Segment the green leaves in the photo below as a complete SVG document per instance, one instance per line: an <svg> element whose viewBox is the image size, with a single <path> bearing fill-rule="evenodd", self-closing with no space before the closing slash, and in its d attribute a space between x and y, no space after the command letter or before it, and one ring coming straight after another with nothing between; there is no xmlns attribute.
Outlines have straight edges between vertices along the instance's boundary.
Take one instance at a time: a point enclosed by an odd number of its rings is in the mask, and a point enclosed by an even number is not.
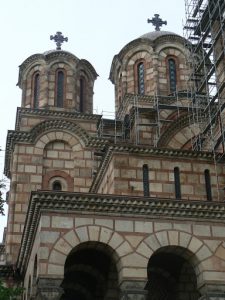
<svg viewBox="0 0 225 300"><path fill-rule="evenodd" d="M19 287L13 288L9 288L4 286L2 281L0 279L0 299L3 300L16 300L16 297L22 294L23 290L23 288Z"/></svg>

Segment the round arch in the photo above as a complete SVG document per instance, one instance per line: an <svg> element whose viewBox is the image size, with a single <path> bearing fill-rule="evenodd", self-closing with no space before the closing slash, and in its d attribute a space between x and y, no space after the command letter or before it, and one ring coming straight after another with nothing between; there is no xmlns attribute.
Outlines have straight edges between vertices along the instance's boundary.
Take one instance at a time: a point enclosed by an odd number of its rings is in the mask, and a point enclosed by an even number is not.
<svg viewBox="0 0 225 300"><path fill-rule="evenodd" d="M64 278L61 285L64 291L61 299L80 299L87 300L95 298L104 299L108 297L112 297L112 299L119 299L119 290L118 271L116 263L116 258L113 254L113 249L108 245L95 241L90 241L88 242L84 242L72 249L66 259L64 267Z"/></svg>
<svg viewBox="0 0 225 300"><path fill-rule="evenodd" d="M201 286L204 281L204 271L207 270L207 264L206 260L213 255L213 254L207 245L203 241L196 237L186 232L175 230L163 230L165 231L160 231L152 234L143 240L140 244L136 252L143 255L149 259L156 251L160 251L160 249L166 247L170 246L175 247L179 247L180 250L176 249L178 255L182 255L183 258L190 262L194 269L195 273L197 277L197 286Z"/></svg>
<svg viewBox="0 0 225 300"><path fill-rule="evenodd" d="M67 173L63 171L59 170L53 170L55 171L51 171L44 175L42 182L42 187L45 191L46 190L50 189L49 184L51 180L51 179L56 178L60 178L64 179L67 184L67 189L70 193L71 192L73 191L74 183L73 178Z"/></svg>
<svg viewBox="0 0 225 300"><path fill-rule="evenodd" d="M62 140L66 142L72 147L79 143L80 144L84 147L84 146L88 141L90 137L89 136L87 132L77 124L69 121L62 120L55 119L57 120L52 120L44 121L40 123L33 128L30 133L33 142L37 145L38 141L42 141L43 145L43 149L48 142L55 140Z"/></svg>
<svg viewBox="0 0 225 300"><path fill-rule="evenodd" d="M197 276L194 267L193 262L190 261L189 257L193 257L193 253L186 249L179 246L172 246L171 245L164 247L160 248L153 253L149 260L147 269L148 275L148 280L145 288L148 292L148 299L168 300L177 299L175 300L189 299L198 300L201 295L199 290L197 287Z"/></svg>
<svg viewBox="0 0 225 300"><path fill-rule="evenodd" d="M112 249L112 256L116 264L116 267L119 273L119 281L124 277L126 270L124 263L132 260L132 254L134 250L127 240L123 236L109 228L102 226L92 225L86 226L81 226L74 229L68 231L57 240L53 246L48 259L49 260L47 273L50 275L54 275L57 269L57 275L60 273L62 276L64 272L64 267L67 257L71 251L80 245L84 243L90 243L96 242L95 246L100 243L103 244ZM147 265L147 260L145 259L145 268Z"/></svg>

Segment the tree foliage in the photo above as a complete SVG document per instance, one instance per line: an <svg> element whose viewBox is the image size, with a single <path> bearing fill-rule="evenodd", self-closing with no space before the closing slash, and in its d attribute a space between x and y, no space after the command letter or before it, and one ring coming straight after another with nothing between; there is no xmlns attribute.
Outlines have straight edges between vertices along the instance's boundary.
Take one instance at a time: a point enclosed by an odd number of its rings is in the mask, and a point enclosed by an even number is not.
<svg viewBox="0 0 225 300"><path fill-rule="evenodd" d="M4 180L0 180L0 215L4 215L4 208L5 200L3 198L3 191L6 187Z"/></svg>
<svg viewBox="0 0 225 300"><path fill-rule="evenodd" d="M23 291L23 288L19 287L12 288L8 287L6 287L4 286L2 281L0 279L0 299L3 300L16 300L17 298L17 296L21 295Z"/></svg>

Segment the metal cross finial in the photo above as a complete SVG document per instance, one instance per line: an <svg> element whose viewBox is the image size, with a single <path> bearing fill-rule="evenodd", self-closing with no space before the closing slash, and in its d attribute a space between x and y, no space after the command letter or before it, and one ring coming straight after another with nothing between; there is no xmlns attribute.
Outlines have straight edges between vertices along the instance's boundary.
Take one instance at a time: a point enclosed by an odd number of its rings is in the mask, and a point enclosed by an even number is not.
<svg viewBox="0 0 225 300"><path fill-rule="evenodd" d="M54 40L56 43L56 50L61 50L61 46L64 41L66 41L67 43L68 39L68 38L63 36L62 33L63 32L56 32L56 33L53 37L53 35L50 36L50 40Z"/></svg>
<svg viewBox="0 0 225 300"><path fill-rule="evenodd" d="M155 26L155 30L158 31L160 31L160 27L164 24L165 25L167 25L167 21L163 21L161 20L163 19L159 18L159 14L154 14L154 17L150 20L151 19L147 19L148 24L149 23L151 23Z"/></svg>

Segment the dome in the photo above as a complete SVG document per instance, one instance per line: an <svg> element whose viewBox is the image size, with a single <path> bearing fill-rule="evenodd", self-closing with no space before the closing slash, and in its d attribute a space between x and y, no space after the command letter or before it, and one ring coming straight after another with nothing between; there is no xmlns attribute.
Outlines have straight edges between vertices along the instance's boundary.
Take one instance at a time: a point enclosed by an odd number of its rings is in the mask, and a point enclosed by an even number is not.
<svg viewBox="0 0 225 300"><path fill-rule="evenodd" d="M167 31L151 31L153 32L149 32L139 37L141 38L145 38L150 40L153 41L160 37L165 36L172 35L180 37L181 36L173 32Z"/></svg>

